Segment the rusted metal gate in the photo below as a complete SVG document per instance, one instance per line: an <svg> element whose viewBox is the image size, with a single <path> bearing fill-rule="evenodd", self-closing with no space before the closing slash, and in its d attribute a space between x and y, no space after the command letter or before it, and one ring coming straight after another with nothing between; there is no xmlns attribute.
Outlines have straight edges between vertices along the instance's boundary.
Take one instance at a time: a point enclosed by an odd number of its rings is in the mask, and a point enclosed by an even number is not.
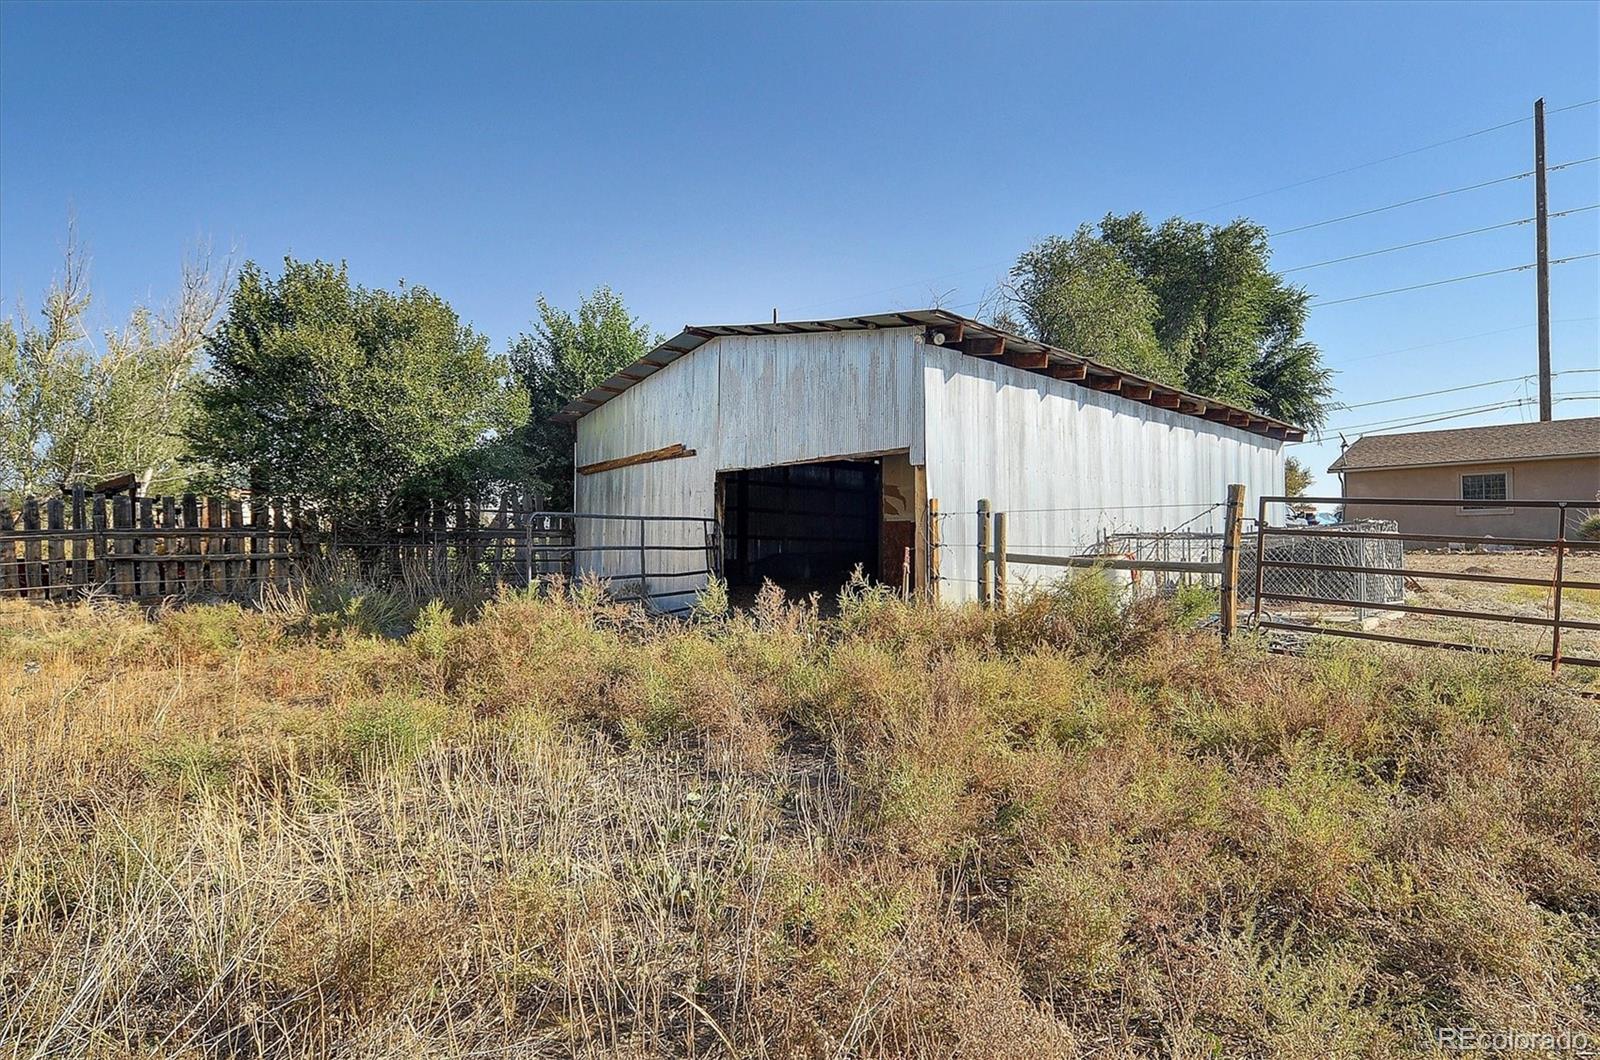
<svg viewBox="0 0 1600 1060"><path fill-rule="evenodd" d="M1390 543L1401 550L1412 544L1454 546L1479 549L1516 548L1550 552L1549 577L1482 571L1452 571L1360 563L1312 562L1271 548L1269 541L1326 538L1330 530L1307 527L1270 527L1266 521L1267 505L1275 503L1359 505L1375 507L1464 507L1462 500L1431 498L1366 498L1261 496L1257 523L1254 621L1257 628L1293 634L1319 634L1421 647L1468 651L1508 650L1505 645L1475 643L1320 624L1313 620L1289 621L1272 615L1263 605L1269 601L1317 608L1343 608L1480 621L1550 630L1550 649L1525 653L1559 671L1560 663L1600 668L1600 658L1563 654L1563 631L1600 631L1600 622L1563 617L1563 593L1573 589L1600 590L1600 581L1576 579L1567 575L1567 557L1576 552L1600 555L1600 542L1570 539L1566 532L1569 513L1593 502L1552 500L1496 501L1496 507L1550 510L1554 536L1548 538L1422 533L1341 528L1338 532L1347 537ZM1372 576L1422 581L1433 580L1541 587L1550 591L1550 614L1537 615L1413 603L1403 599L1357 599L1354 594L1336 596L1305 590L1294 592L1266 581L1271 571ZM1495 553L1484 551L1490 563Z"/></svg>

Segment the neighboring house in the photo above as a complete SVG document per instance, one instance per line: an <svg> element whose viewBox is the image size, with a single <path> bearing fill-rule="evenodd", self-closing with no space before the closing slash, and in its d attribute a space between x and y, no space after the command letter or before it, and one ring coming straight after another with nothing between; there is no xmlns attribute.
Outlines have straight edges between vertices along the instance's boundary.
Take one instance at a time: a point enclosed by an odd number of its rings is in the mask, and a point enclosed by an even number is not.
<svg viewBox="0 0 1600 1060"><path fill-rule="evenodd" d="M1507 501L1564 500L1579 502L1568 514L1567 529L1570 534L1585 513L1600 508L1600 417L1361 437L1328 468L1342 477L1346 520L1371 518L1396 520L1403 531L1425 534L1538 538L1552 538L1556 532L1556 515L1547 509L1516 508ZM1459 500L1459 506L1408 506L1361 503L1360 498L1433 498Z"/></svg>
<svg viewBox="0 0 1600 1060"><path fill-rule="evenodd" d="M1284 492L1284 442L1304 437L1294 425L1175 389L939 309L837 319L688 328L572 403L556 418L576 424L576 512L618 516L642 514L715 518L723 531L723 568L731 583L757 584L765 576L789 587L834 586L855 565L898 586L906 550L911 549L915 585L928 583L928 501L937 499L941 511L940 596L965 600L977 594L976 506L988 498L996 511L1032 511L1034 522L1011 525L1013 545L1041 543L1018 535L1049 533L1048 542L1092 541L1105 520L1144 517L1158 526L1205 512L1190 528L1220 530L1222 500L1229 482L1245 483L1251 496ZM640 527L621 520L579 520L578 546L612 551L579 553L579 568L624 579L639 573ZM678 552L650 558L650 591L671 608L699 588L704 579L678 574L704 565L694 540L683 535ZM655 524L652 545L672 524Z"/></svg>

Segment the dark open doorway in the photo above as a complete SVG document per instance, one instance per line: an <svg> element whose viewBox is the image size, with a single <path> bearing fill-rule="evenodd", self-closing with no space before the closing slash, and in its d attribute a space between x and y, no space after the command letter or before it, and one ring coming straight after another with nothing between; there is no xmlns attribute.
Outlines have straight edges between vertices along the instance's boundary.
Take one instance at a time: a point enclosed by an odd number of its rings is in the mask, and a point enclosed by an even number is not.
<svg viewBox="0 0 1600 1060"><path fill-rule="evenodd" d="M815 590L831 597L859 564L868 576L879 576L882 471L879 460L841 460L728 472L721 474L725 573L731 586L754 586L769 578L795 596Z"/></svg>

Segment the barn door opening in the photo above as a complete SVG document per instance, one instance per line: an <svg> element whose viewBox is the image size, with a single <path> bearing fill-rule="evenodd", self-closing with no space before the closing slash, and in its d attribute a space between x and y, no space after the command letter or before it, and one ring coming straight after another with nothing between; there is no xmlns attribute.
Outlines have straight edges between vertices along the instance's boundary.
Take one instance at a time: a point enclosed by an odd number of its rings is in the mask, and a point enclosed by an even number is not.
<svg viewBox="0 0 1600 1060"><path fill-rule="evenodd" d="M725 574L731 586L751 587L768 578L795 596L818 590L829 600L859 564L869 577L879 577L883 472L879 459L829 461L727 472L719 476L722 501Z"/></svg>

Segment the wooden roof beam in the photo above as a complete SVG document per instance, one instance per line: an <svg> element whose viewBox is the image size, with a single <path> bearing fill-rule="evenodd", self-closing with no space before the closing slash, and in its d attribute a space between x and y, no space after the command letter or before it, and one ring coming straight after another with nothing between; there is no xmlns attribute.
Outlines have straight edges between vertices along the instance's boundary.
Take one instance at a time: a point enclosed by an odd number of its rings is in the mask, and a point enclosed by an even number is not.
<svg viewBox="0 0 1600 1060"><path fill-rule="evenodd" d="M972 356L992 358L1001 357L1005 352L1005 340L1003 336L997 335L971 335L964 338L961 345L963 352Z"/></svg>
<svg viewBox="0 0 1600 1060"><path fill-rule="evenodd" d="M1151 403L1159 408L1177 410L1183 400L1180 394L1170 392L1156 392L1151 399Z"/></svg>
<svg viewBox="0 0 1600 1060"><path fill-rule="evenodd" d="M1014 352L1007 352L1002 355L1002 363L1015 368L1030 370L1041 370L1049 367L1049 353L1041 351L1036 353Z"/></svg>
<svg viewBox="0 0 1600 1060"><path fill-rule="evenodd" d="M1049 373L1053 378L1066 381L1080 381L1085 379L1087 374L1087 365L1080 362L1056 363L1050 366Z"/></svg>
<svg viewBox="0 0 1600 1060"><path fill-rule="evenodd" d="M945 345L954 346L961 343L964 335L964 323L957 322L948 324L926 326L926 341L934 345Z"/></svg>
<svg viewBox="0 0 1600 1060"><path fill-rule="evenodd" d="M1124 396L1136 401L1147 402L1152 397L1153 387L1143 384L1125 382L1121 392Z"/></svg>
<svg viewBox="0 0 1600 1060"><path fill-rule="evenodd" d="M1117 393L1121 391L1125 380L1122 376L1089 376L1086 383L1094 389L1110 393Z"/></svg>

